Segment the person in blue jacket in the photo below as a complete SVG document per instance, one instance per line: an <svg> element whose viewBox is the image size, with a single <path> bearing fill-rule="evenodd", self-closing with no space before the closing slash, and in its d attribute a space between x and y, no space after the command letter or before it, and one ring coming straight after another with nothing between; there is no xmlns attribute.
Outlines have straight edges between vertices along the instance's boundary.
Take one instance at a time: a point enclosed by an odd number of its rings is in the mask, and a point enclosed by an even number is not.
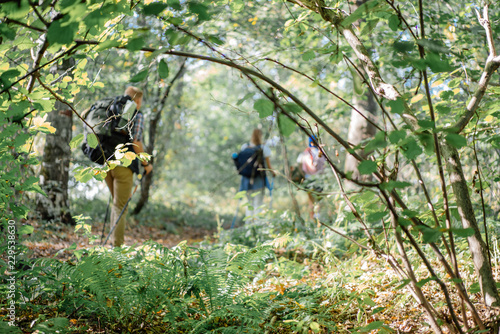
<svg viewBox="0 0 500 334"><path fill-rule="evenodd" d="M246 191L246 196L249 204L246 209L246 217L254 217L260 213L263 202L265 190L266 186L270 190L270 185L266 175L263 176L256 176L252 178L244 176L241 177L241 179L239 191ZM276 174L272 169L270 160L271 152L270 148L267 145L263 144L262 137L262 131L259 129L254 129L251 136L250 142L242 145L241 150L242 151L249 147L261 146L262 150L266 169L270 169L269 171L274 178Z"/></svg>

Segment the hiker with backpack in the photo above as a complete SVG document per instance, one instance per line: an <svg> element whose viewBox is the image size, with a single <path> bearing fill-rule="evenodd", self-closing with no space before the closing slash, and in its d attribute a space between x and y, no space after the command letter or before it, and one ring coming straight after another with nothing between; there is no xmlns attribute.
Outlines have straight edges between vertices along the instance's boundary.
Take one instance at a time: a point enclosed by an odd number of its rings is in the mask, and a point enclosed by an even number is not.
<svg viewBox="0 0 500 334"><path fill-rule="evenodd" d="M295 169L299 169L303 177L300 181L301 184L306 191L308 196L309 213L311 219L315 219L315 202L319 201L322 198L317 194L323 191L323 188L316 176L324 171L326 158L324 156L317 146L315 142L317 142L317 137L311 136L308 140L308 146L304 151L300 153L297 159L298 166Z"/></svg>
<svg viewBox="0 0 500 334"><path fill-rule="evenodd" d="M115 147L120 144L133 143L126 146L128 150L137 153L144 152L143 137L144 117L140 110L143 100L143 94L141 90L133 86L128 86L125 91L124 95L96 102L85 115L85 119L98 135L104 155L99 146L92 148L88 146L86 142L82 145L83 152L93 161L100 164L104 164L106 160L113 158ZM139 162L143 166L146 174L152 173L153 167L150 163L140 161L136 158L128 167L117 166L108 172L105 181L110 191L113 201L110 219L115 226L111 226L113 232L112 239L113 246L119 247L123 244L126 219L126 209L133 186L133 173L139 174Z"/></svg>
<svg viewBox="0 0 500 334"><path fill-rule="evenodd" d="M254 129L251 136L250 142L242 145L240 152L233 157L238 171L241 176L239 191L245 191L249 206L247 206L246 213L246 217L254 216L261 212L260 207L263 203L263 200L266 187L271 190L271 187L267 178L265 169L272 169L270 161L271 151L269 147L262 142L262 131L259 129ZM270 172L273 177L277 174L271 170Z"/></svg>

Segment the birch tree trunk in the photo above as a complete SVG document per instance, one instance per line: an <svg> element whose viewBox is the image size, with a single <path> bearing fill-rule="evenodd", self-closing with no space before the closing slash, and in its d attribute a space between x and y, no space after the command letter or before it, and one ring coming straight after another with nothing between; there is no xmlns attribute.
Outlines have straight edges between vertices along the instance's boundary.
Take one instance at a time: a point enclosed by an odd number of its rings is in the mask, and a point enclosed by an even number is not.
<svg viewBox="0 0 500 334"><path fill-rule="evenodd" d="M72 112L67 106L59 101L56 101L54 110L48 114L47 120L57 131L53 134L47 134L46 139L41 166L40 177L40 186L48 196L37 195L37 211L44 220L60 219L65 223L74 223L69 210L68 184L69 178L69 168L71 157L71 150L69 144L72 138L72 127L73 125ZM64 61L57 69L57 73L63 73L73 66L74 60L70 59Z"/></svg>

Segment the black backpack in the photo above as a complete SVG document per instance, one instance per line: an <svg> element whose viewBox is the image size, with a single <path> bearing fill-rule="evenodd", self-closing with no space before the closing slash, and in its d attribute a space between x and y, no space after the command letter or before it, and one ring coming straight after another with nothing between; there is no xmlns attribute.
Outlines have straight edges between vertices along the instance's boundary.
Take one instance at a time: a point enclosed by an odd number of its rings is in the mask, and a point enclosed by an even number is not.
<svg viewBox="0 0 500 334"><path fill-rule="evenodd" d="M92 105L88 112L84 116L87 123L92 127L98 138L101 145L94 148L90 147L87 142L87 135L94 132L85 125L84 127L85 139L81 148L84 154L92 161L102 165L107 160L113 155L117 145L126 143L130 141L130 133L129 128L130 122L135 116L137 112L135 105L129 96L120 96L113 98L109 98L98 101ZM101 147L105 154L101 151Z"/></svg>
<svg viewBox="0 0 500 334"><path fill-rule="evenodd" d="M263 151L260 145L252 147L248 147L233 156L233 160L237 169L239 174L243 176L251 178L260 177L265 177L265 170L263 170L265 167L264 162Z"/></svg>

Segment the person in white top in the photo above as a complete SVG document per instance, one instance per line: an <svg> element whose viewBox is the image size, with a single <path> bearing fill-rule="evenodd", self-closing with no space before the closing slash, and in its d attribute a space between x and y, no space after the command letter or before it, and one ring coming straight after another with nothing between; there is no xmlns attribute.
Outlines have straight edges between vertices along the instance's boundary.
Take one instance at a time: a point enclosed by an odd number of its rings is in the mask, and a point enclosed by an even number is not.
<svg viewBox="0 0 500 334"><path fill-rule="evenodd" d="M326 160L322 153L316 145L314 141L317 141L316 137L310 137L308 147L304 151L300 153L297 159L297 162L304 175L304 180L302 183L307 192L309 203L309 208L310 218L314 220L315 214L315 203L318 199L316 193L323 191L322 187L317 184L317 180L314 180L314 175L321 174L324 170Z"/></svg>

